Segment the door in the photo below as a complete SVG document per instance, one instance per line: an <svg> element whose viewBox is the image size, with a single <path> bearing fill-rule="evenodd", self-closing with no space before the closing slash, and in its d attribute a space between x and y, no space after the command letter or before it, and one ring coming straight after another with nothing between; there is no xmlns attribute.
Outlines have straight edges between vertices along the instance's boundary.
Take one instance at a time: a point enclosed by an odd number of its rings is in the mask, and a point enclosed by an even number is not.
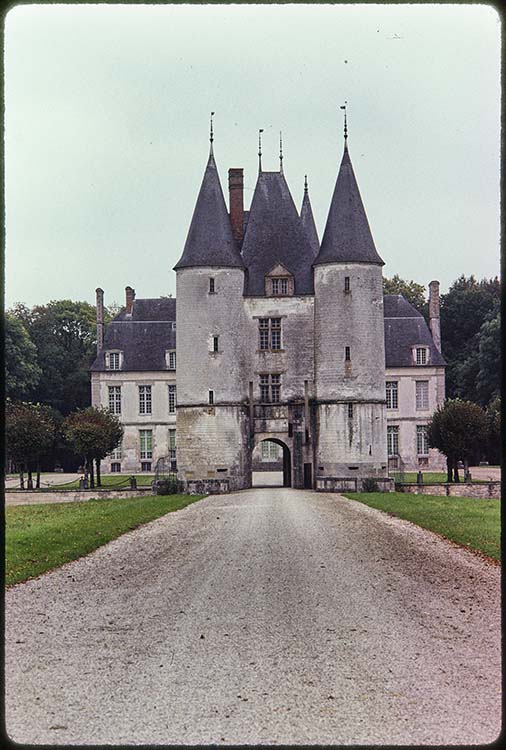
<svg viewBox="0 0 506 750"><path fill-rule="evenodd" d="M305 463L304 466L304 488L307 489L312 489L312 467L311 463Z"/></svg>

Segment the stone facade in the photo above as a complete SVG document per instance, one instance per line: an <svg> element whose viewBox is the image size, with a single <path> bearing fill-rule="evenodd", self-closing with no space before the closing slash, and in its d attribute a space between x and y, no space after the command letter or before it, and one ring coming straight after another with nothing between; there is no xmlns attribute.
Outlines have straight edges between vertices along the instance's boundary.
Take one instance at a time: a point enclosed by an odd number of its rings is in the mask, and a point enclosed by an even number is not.
<svg viewBox="0 0 506 750"><path fill-rule="evenodd" d="M383 297L382 260L376 252L346 145L321 245L315 227L306 183L301 215L297 211L282 172L260 172L249 211L244 211L242 169L229 170L230 215L226 207L212 149L181 259L176 266L177 291L175 300L135 299L135 291L127 286L125 308L104 331L102 290L97 290L97 338L101 346L92 369L92 404L109 406L114 387L121 391L121 419L126 429L121 453L106 459L105 470L154 471L158 459L174 454L174 440L177 435L177 472L189 491L205 485L211 491L232 491L251 486L253 450L267 439L281 445L285 485L323 489L361 485L362 479L372 476L388 487L387 425L398 427L397 453L389 458L412 470L421 466L420 458L427 459L429 469L441 466L441 457L435 452L421 456L417 450L417 426L425 425L438 404L444 399L444 361L440 354L437 281L431 284L431 332L423 319L403 298ZM418 410L414 398L417 379L427 382L428 401ZM386 408L385 385L397 382L396 408ZM418 346L425 348L424 362L416 363L410 356ZM177 409L170 408L169 389L174 403L177 385ZM149 410L145 410L145 388L149 390ZM146 431L151 431L147 458Z"/></svg>

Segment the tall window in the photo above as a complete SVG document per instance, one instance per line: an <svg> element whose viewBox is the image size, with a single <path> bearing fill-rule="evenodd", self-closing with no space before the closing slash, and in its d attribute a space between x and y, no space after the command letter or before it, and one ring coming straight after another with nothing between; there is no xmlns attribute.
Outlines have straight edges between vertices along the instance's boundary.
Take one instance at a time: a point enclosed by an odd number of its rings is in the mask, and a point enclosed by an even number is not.
<svg viewBox="0 0 506 750"><path fill-rule="evenodd" d="M344 285L344 290L345 292L349 292L350 290L350 277L346 276L344 280L345 284Z"/></svg>
<svg viewBox="0 0 506 750"><path fill-rule="evenodd" d="M398 409L398 381L386 381L386 409Z"/></svg>
<svg viewBox="0 0 506 750"><path fill-rule="evenodd" d="M416 391L416 410L425 410L429 408L428 383L428 381L416 381L415 385Z"/></svg>
<svg viewBox="0 0 506 750"><path fill-rule="evenodd" d="M112 370L119 370L120 368L120 353L118 352L110 352L109 355L109 369Z"/></svg>
<svg viewBox="0 0 506 750"><path fill-rule="evenodd" d="M417 425L416 429L417 451L417 455L428 455L429 451L427 428L425 425Z"/></svg>
<svg viewBox="0 0 506 750"><path fill-rule="evenodd" d="M345 361L351 361L351 350L349 346L346 346L345 349Z"/></svg>
<svg viewBox="0 0 506 750"><path fill-rule="evenodd" d="M108 389L109 411L114 414L121 414L121 386L109 386Z"/></svg>
<svg viewBox="0 0 506 750"><path fill-rule="evenodd" d="M118 461L121 460L122 456L122 444L120 443L110 454L110 459L114 461Z"/></svg>
<svg viewBox="0 0 506 750"><path fill-rule="evenodd" d="M213 390L209 390L209 404L212 405L214 404L214 392Z"/></svg>
<svg viewBox="0 0 506 750"><path fill-rule="evenodd" d="M271 441L266 440L261 443L261 457L263 462L275 461L279 460L281 452L281 446Z"/></svg>
<svg viewBox="0 0 506 750"><path fill-rule="evenodd" d="M173 350L168 352L168 369L171 370L175 370L176 368L176 352L177 351Z"/></svg>
<svg viewBox="0 0 506 750"><path fill-rule="evenodd" d="M152 459L153 445L153 441L152 430L139 430L140 440L140 456L141 460L148 459Z"/></svg>
<svg viewBox="0 0 506 750"><path fill-rule="evenodd" d="M272 295L287 295L289 290L288 283L288 278L272 278Z"/></svg>
<svg viewBox="0 0 506 750"><path fill-rule="evenodd" d="M352 419L353 417L353 405L352 403L348 403L347 411L348 413L348 418Z"/></svg>
<svg viewBox="0 0 506 750"><path fill-rule="evenodd" d="M280 374L260 375L260 394L261 402L266 403L280 403L280 398L281 378Z"/></svg>
<svg viewBox="0 0 506 750"><path fill-rule="evenodd" d="M209 292L210 294L214 294L215 292L215 280L214 278L210 278L209 281Z"/></svg>
<svg viewBox="0 0 506 750"><path fill-rule="evenodd" d="M416 364L419 365L426 365L427 363L427 349L424 347L418 347L420 348L416 348Z"/></svg>
<svg viewBox="0 0 506 750"><path fill-rule="evenodd" d="M152 414L152 401L151 386L139 386L139 412L141 415L148 414Z"/></svg>
<svg viewBox="0 0 506 750"><path fill-rule="evenodd" d="M259 321L259 338L260 350L281 350L281 318L261 318Z"/></svg>
<svg viewBox="0 0 506 750"><path fill-rule="evenodd" d="M170 384L168 387L168 402L169 406L168 411L172 414L176 412L176 385Z"/></svg>
<svg viewBox="0 0 506 750"><path fill-rule="evenodd" d="M169 456L171 463L176 461L176 429L169 429L168 436Z"/></svg>
<svg viewBox="0 0 506 750"><path fill-rule="evenodd" d="M217 336L213 336L213 352L218 352L219 350L219 337Z"/></svg>
<svg viewBox="0 0 506 750"><path fill-rule="evenodd" d="M398 455L399 450L399 443L398 439L399 433L399 426L387 426L387 452L389 456Z"/></svg>

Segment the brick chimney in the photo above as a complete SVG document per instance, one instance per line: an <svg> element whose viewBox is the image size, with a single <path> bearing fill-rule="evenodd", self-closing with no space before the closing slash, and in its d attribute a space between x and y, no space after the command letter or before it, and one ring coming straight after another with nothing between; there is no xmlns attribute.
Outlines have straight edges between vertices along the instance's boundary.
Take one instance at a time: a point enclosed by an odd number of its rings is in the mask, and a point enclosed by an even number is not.
<svg viewBox="0 0 506 750"><path fill-rule="evenodd" d="M97 343L97 354L103 349L104 337L104 332L105 328L104 323L104 291L100 288L96 288L96 321Z"/></svg>
<svg viewBox="0 0 506 750"><path fill-rule="evenodd" d="M243 238L244 207L243 190L243 168L230 168L228 172L229 186L230 219L231 223L233 236L240 248Z"/></svg>
<svg viewBox="0 0 506 750"><path fill-rule="evenodd" d="M440 313L439 282L440 281L434 280L429 283L429 325L435 346L440 353L441 351Z"/></svg>
<svg viewBox="0 0 506 750"><path fill-rule="evenodd" d="M134 299L135 299L135 291L132 287L128 286L125 288L126 302L126 316L131 316L132 315Z"/></svg>

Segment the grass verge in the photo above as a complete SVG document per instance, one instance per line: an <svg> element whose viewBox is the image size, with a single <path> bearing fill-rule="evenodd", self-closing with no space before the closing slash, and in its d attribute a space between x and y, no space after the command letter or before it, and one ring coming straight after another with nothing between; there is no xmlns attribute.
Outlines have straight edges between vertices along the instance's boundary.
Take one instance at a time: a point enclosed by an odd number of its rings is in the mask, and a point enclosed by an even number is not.
<svg viewBox="0 0 506 750"><path fill-rule="evenodd" d="M445 537L458 544L480 552L496 560L500 560L500 500L426 495L413 495L406 493L343 493L346 497L409 521Z"/></svg>
<svg viewBox="0 0 506 750"><path fill-rule="evenodd" d="M434 483L447 483L447 472L423 472L423 482L427 484ZM409 483L417 483L417 472L405 472L402 474L396 473L392 473L392 477L396 482ZM488 483L489 480L471 478L473 483ZM459 472L461 484L463 482L464 474L462 468Z"/></svg>
<svg viewBox="0 0 506 750"><path fill-rule="evenodd" d="M27 580L83 556L132 529L168 513L182 508L202 498L202 495L169 495L127 498L123 499L96 499L80 502L14 506L6 508L5 552L6 556L6 582L7 586Z"/></svg>

